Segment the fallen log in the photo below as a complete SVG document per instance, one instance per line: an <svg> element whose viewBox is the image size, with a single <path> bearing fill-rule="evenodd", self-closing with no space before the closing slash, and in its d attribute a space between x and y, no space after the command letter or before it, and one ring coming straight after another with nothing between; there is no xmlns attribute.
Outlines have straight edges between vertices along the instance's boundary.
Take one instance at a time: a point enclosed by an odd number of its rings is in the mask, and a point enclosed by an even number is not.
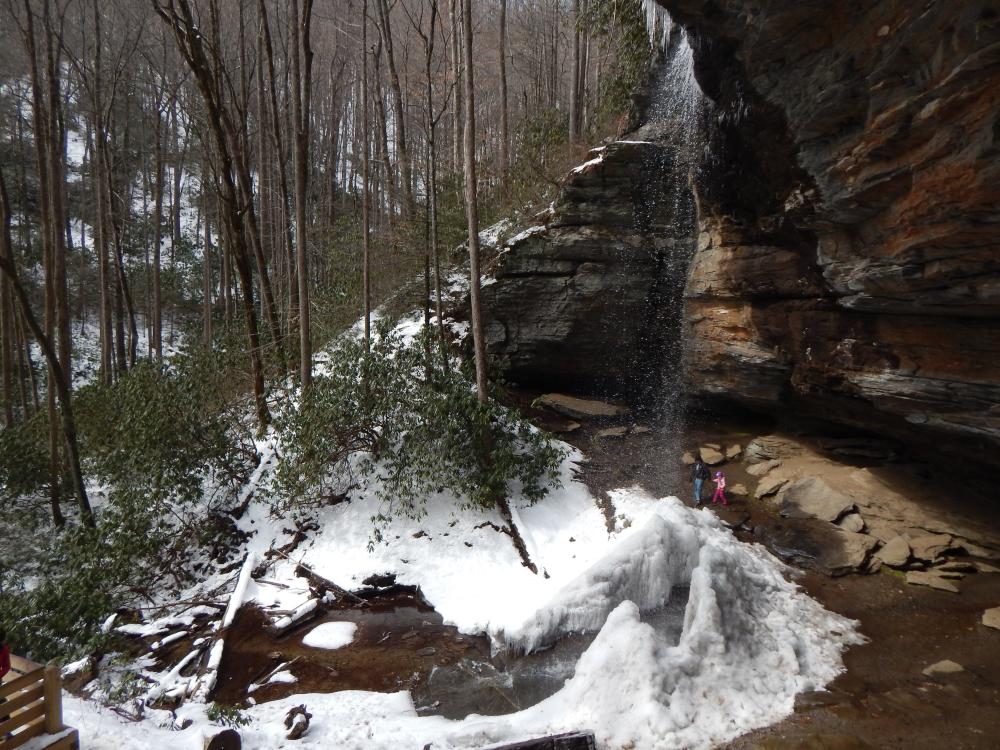
<svg viewBox="0 0 1000 750"><path fill-rule="evenodd" d="M356 604L363 606L367 606L367 601L318 574L303 563L294 561L287 555L283 553L278 548L273 551L283 558L296 564L296 574L308 579L312 585L318 589L322 589L334 593L336 596L348 599Z"/></svg>

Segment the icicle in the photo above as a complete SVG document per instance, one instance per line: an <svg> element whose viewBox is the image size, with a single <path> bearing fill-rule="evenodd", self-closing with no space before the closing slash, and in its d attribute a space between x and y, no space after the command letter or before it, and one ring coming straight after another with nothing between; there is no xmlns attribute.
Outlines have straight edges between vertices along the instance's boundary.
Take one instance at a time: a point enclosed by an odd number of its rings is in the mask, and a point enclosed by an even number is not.
<svg viewBox="0 0 1000 750"><path fill-rule="evenodd" d="M673 21L668 11L654 0L642 0L646 16L647 27L651 46L657 46L657 33L660 37L659 42L660 48L664 50L668 47L669 39L673 26Z"/></svg>

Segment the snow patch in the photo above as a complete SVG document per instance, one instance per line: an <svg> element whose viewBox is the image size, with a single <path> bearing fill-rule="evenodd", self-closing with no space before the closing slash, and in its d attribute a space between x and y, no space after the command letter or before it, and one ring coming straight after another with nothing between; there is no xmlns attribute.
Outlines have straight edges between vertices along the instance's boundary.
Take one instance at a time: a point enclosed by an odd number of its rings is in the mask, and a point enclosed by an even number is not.
<svg viewBox="0 0 1000 750"><path fill-rule="evenodd" d="M353 642L357 629L357 624L350 622L327 622L319 625L312 629L303 639L302 644L313 648L333 650L342 648Z"/></svg>
<svg viewBox="0 0 1000 750"><path fill-rule="evenodd" d="M507 240L504 247L512 247L535 235L545 232L548 228L544 225L538 225L533 227L528 228Z"/></svg>

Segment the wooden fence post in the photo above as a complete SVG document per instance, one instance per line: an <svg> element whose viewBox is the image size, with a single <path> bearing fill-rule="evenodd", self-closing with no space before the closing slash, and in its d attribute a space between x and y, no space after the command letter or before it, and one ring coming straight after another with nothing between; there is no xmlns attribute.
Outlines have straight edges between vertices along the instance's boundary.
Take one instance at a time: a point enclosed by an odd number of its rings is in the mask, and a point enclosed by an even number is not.
<svg viewBox="0 0 1000 750"><path fill-rule="evenodd" d="M61 675L59 667L51 664L45 667L44 682L45 722L45 732L52 734L57 733L63 730L62 707L62 699Z"/></svg>

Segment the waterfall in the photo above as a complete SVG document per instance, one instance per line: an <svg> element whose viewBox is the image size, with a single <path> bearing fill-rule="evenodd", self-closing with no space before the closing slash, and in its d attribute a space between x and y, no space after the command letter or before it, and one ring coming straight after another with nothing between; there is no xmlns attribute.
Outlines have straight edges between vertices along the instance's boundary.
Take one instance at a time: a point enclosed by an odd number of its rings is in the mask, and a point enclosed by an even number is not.
<svg viewBox="0 0 1000 750"><path fill-rule="evenodd" d="M685 393L684 338L685 287L691 262L696 246L697 219L693 185L704 156L706 119L710 106L696 79L694 57L686 30L673 22L668 12L653 0L643 0L651 43L660 56L649 91L649 101L641 133L661 146L648 159L641 202L644 230L653 236L652 251L659 272L651 290L643 326L647 334L648 349L641 376L646 379L648 401L663 433L677 439L677 446L665 446L670 451L678 447L684 435L686 403Z"/></svg>

